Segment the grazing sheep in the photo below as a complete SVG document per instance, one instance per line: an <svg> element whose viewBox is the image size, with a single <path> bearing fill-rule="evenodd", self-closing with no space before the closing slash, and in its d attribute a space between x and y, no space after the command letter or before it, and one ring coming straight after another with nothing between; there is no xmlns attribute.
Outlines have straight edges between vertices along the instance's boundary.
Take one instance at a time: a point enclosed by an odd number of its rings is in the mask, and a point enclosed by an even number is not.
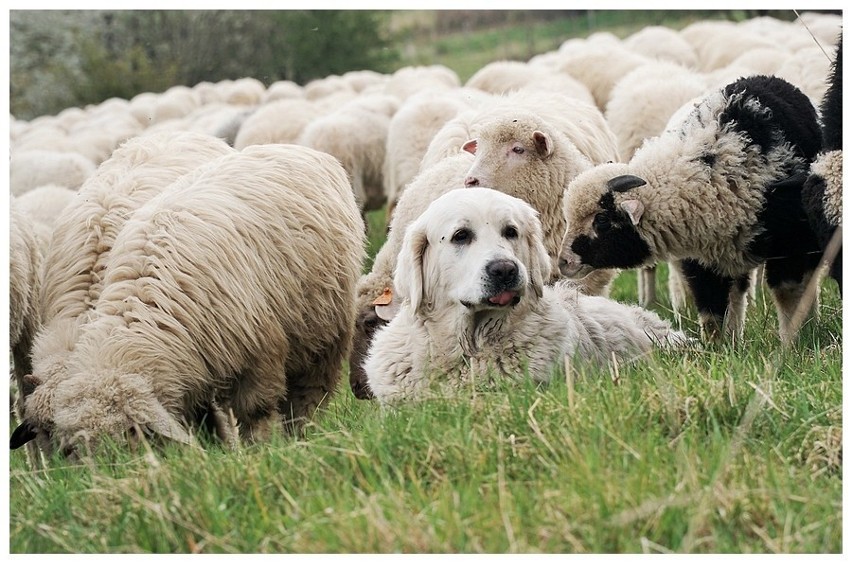
<svg viewBox="0 0 852 563"><path fill-rule="evenodd" d="M28 191L43 185L54 184L62 185L74 189L79 188L86 179L95 172L96 167L93 162L79 153L48 150L31 149L23 151L13 151L9 162L10 178L10 191L12 195L19 196Z"/></svg>
<svg viewBox="0 0 852 563"><path fill-rule="evenodd" d="M569 185L565 201L568 224L559 265L566 276L580 276L596 268L628 268L646 266L662 259L679 259L699 312L702 330L710 338L720 337L724 323L735 339L742 336L745 300L750 270L765 262L766 279L778 309L780 335L785 340L792 338L790 323L793 312L817 262L815 237L806 222L795 177L805 172L821 146L815 109L801 91L781 78L759 75L741 79L707 95L678 129L669 130L643 145L628 164L603 164L580 175Z"/></svg>
<svg viewBox="0 0 852 563"><path fill-rule="evenodd" d="M51 232L66 207L75 200L79 191L62 186L49 184L31 190L16 198L17 208L28 217L31 218Z"/></svg>
<svg viewBox="0 0 852 563"><path fill-rule="evenodd" d="M368 386L381 403L423 397L434 383L455 390L468 385L483 385L497 379L548 381L567 360L606 365L614 359L629 360L650 352L655 344L664 346L681 344L687 339L651 311L598 297L581 295L567 280L550 287L545 285L551 269L536 211L525 202L490 188L454 189L435 200L407 229L395 272L394 285L402 302L398 315L375 335L365 363Z"/></svg>
<svg viewBox="0 0 852 563"><path fill-rule="evenodd" d="M654 60L673 62L684 67L692 69L697 68L698 58L694 48L676 31L668 27L657 25L648 25L630 35L623 40L622 45L629 50Z"/></svg>
<svg viewBox="0 0 852 563"><path fill-rule="evenodd" d="M814 104L818 104L825 94L828 85L826 79L830 71L831 59L821 47L815 46L800 50L788 57L784 62L773 74L792 83L804 92Z"/></svg>
<svg viewBox="0 0 852 563"><path fill-rule="evenodd" d="M590 103L594 105L594 99L586 86L566 73L518 61L499 60L489 63L482 67L468 79L464 86L497 95L501 95L515 92L523 88L552 91Z"/></svg>
<svg viewBox="0 0 852 563"><path fill-rule="evenodd" d="M91 321L84 327L67 362L68 374L54 386L38 384L26 403L25 422L14 431L11 442L14 447L48 432L50 443L64 448L110 436L120 440L128 433L148 432L183 442L192 442L187 425L212 400L233 410L242 436L257 440L281 425L299 427L335 389L350 342L354 315L354 285L363 262L364 230L344 169L331 157L308 148L290 145L259 145L226 155L180 179L135 211L117 236L105 270L103 287Z"/></svg>
<svg viewBox="0 0 852 563"><path fill-rule="evenodd" d="M804 206L810 224L817 236L820 247L824 252L836 229L842 226L843 153L842 146L842 36L838 41L827 84L827 89L820 105L820 118L823 144L821 152L811 166L810 173L803 187L803 196ZM842 295L842 246L829 268L829 274L837 283Z"/></svg>
<svg viewBox="0 0 852 563"><path fill-rule="evenodd" d="M589 42L585 48L570 51L566 49L561 57L557 67L561 72L567 73L585 85L591 93L599 110L605 111L612 89L619 80L633 69L653 60L627 49L617 40L613 42L599 42L595 44Z"/></svg>
<svg viewBox="0 0 852 563"><path fill-rule="evenodd" d="M348 174L355 198L363 212L379 209L385 204L386 198L384 188L383 172L389 123L400 102L395 97L383 94L365 94L340 107L335 111L314 119L306 125L296 143L333 155L341 163Z"/></svg>
<svg viewBox="0 0 852 563"><path fill-rule="evenodd" d="M265 104L281 99L287 99L300 98L304 97L303 88L295 82L288 80L279 80L272 83L266 90L262 103Z"/></svg>
<svg viewBox="0 0 852 563"><path fill-rule="evenodd" d="M42 254L36 235L29 227L30 222L20 209L15 198L10 197L9 266L9 335L14 385L16 393L11 404L14 408L14 413L19 421L23 420L25 395L27 390L25 376L32 372L31 353L33 338L39 326L39 320L36 304L39 280L38 275L42 259ZM30 467L34 469L40 466L37 450L33 447L27 447L27 456Z"/></svg>
<svg viewBox="0 0 852 563"><path fill-rule="evenodd" d="M253 112L244 117L234 137L233 146L239 150L251 145L275 143L286 144L295 143L307 125L325 113L315 102L300 98L285 98L270 102L259 107Z"/></svg>
<svg viewBox="0 0 852 563"><path fill-rule="evenodd" d="M388 77L384 84L384 93L395 96L402 101L427 89L456 89L461 87L461 82L455 71L443 65L436 64L420 66L408 66L400 68Z"/></svg>
<svg viewBox="0 0 852 563"><path fill-rule="evenodd" d="M80 327L88 322L102 290L105 271L115 240L131 213L177 179L204 164L233 151L220 139L192 132L162 132L143 134L130 140L116 150L83 185L74 200L68 204L52 229L50 243L45 253L37 302L42 325L35 337L32 348L32 368L26 373L32 373L48 387L56 385L67 374L67 360L77 340Z"/></svg>

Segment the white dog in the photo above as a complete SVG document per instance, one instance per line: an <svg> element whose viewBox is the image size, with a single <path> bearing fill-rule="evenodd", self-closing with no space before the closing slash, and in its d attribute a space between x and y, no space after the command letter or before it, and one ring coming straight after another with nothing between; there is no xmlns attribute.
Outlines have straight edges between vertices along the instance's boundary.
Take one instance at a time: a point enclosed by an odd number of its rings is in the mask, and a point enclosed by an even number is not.
<svg viewBox="0 0 852 563"><path fill-rule="evenodd" d="M571 281L544 287L551 264L542 242L542 228L535 210L524 201L490 188L466 188L451 191L434 201L423 214L408 227L395 269L394 286L403 303L394 319L376 334L364 364L370 389L382 403L422 394L434 384L456 386L475 381L479 383L495 377L521 378L528 376L538 381L548 381L566 357L604 363L615 357L626 359L649 351L653 344L669 345L683 343L688 339L651 311L599 297L581 295Z"/></svg>

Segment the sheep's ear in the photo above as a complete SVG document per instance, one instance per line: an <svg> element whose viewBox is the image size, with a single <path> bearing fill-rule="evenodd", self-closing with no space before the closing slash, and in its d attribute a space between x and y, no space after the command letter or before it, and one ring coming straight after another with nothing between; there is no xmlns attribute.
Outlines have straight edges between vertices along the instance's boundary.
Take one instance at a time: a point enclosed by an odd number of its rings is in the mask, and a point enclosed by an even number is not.
<svg viewBox="0 0 852 563"><path fill-rule="evenodd" d="M24 397L26 397L33 393L38 385L42 384L42 379L35 375L31 374L27 374L22 377L22 387L21 392Z"/></svg>
<svg viewBox="0 0 852 563"><path fill-rule="evenodd" d="M180 423L165 409L159 401L155 401L153 408L152 419L147 422L146 427L152 432L163 436L169 439L185 444L192 444L192 440L190 436Z"/></svg>
<svg viewBox="0 0 852 563"><path fill-rule="evenodd" d="M627 214L633 225L638 225L644 210L644 205L638 200L624 200L620 205Z"/></svg>
<svg viewBox="0 0 852 563"><path fill-rule="evenodd" d="M625 192L629 190L646 184L647 182L643 179L634 175L622 175L611 179L607 182L606 186L608 190L616 192Z"/></svg>
<svg viewBox="0 0 852 563"><path fill-rule="evenodd" d="M418 311L424 299L424 286L423 282L424 268L423 259L428 243L428 239L423 225L416 221L407 230L397 261L395 270L394 285L398 296L409 301L413 311Z"/></svg>
<svg viewBox="0 0 852 563"><path fill-rule="evenodd" d="M400 298L394 299L393 291L390 287L386 287L381 295L374 300L371 304L373 305L375 314L381 319L388 322L396 315L399 309Z"/></svg>
<svg viewBox="0 0 852 563"><path fill-rule="evenodd" d="M30 423L25 421L13 431L10 441L10 449L17 449L34 439L37 434L36 428Z"/></svg>
<svg viewBox="0 0 852 563"><path fill-rule="evenodd" d="M476 154L477 146L477 139L471 139L464 143L462 150L471 154Z"/></svg>
<svg viewBox="0 0 852 563"><path fill-rule="evenodd" d="M551 155L553 151L553 145L549 136L541 131L534 131L532 137L534 145L538 154L542 157L547 157Z"/></svg>

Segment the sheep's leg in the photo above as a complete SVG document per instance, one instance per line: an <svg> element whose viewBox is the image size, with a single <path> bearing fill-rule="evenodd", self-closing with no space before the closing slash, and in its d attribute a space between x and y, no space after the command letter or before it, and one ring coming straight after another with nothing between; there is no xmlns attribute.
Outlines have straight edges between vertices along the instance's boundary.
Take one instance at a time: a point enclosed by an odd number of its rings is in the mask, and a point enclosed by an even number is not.
<svg viewBox="0 0 852 563"><path fill-rule="evenodd" d="M751 274L749 273L734 279L729 290L728 297L728 305L725 317L725 332L733 337L735 341L742 340L748 301L749 290L751 283Z"/></svg>
<svg viewBox="0 0 852 563"><path fill-rule="evenodd" d="M794 338L799 327L793 326L793 319L797 308L805 293L806 289L818 263L819 255L813 256L809 255L802 257L790 257L778 258L767 261L765 267L766 282L771 291L778 315L779 335L783 341L788 342ZM809 317L815 316L818 309L819 286L816 290L811 308L807 312Z"/></svg>
<svg viewBox="0 0 852 563"><path fill-rule="evenodd" d="M273 433L281 430L280 417L277 406L279 399L285 396L286 390L285 371L282 363L261 362L254 370L244 371L237 375L226 395L220 396L219 403L222 408L231 408L238 425L240 438L248 443L268 440Z"/></svg>
<svg viewBox="0 0 852 563"><path fill-rule="evenodd" d="M656 265L638 269L640 270L637 272L638 290L638 300L640 305L646 308L650 307L656 303Z"/></svg>
<svg viewBox="0 0 852 563"><path fill-rule="evenodd" d="M298 432L323 404L326 404L339 383L343 358L336 353L332 353L328 358L317 358L311 365L310 369L306 369L301 372L288 374L286 399L279 402L279 409L286 431L293 433Z"/></svg>
<svg viewBox="0 0 852 563"><path fill-rule="evenodd" d="M668 284L668 289L671 307L678 322L680 322L682 312L686 306L687 295L682 272L682 267L679 261L672 261L669 263Z"/></svg>
<svg viewBox="0 0 852 563"><path fill-rule="evenodd" d="M685 259L680 262L682 274L694 298L699 317L702 335L706 339L712 341L721 341L724 331L728 331L737 341L742 335L742 315L736 313L726 325L725 319L735 279L721 275L703 266L694 260Z"/></svg>

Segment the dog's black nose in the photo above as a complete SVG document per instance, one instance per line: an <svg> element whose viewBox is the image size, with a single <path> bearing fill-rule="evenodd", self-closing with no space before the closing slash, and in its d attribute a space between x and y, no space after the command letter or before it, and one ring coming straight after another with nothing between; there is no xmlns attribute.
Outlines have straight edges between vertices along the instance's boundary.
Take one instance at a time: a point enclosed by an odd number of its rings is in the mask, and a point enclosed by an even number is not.
<svg viewBox="0 0 852 563"><path fill-rule="evenodd" d="M511 260L495 260L486 265L486 272L490 278L496 282L501 283L508 284L516 281L518 274L518 268L516 263Z"/></svg>

